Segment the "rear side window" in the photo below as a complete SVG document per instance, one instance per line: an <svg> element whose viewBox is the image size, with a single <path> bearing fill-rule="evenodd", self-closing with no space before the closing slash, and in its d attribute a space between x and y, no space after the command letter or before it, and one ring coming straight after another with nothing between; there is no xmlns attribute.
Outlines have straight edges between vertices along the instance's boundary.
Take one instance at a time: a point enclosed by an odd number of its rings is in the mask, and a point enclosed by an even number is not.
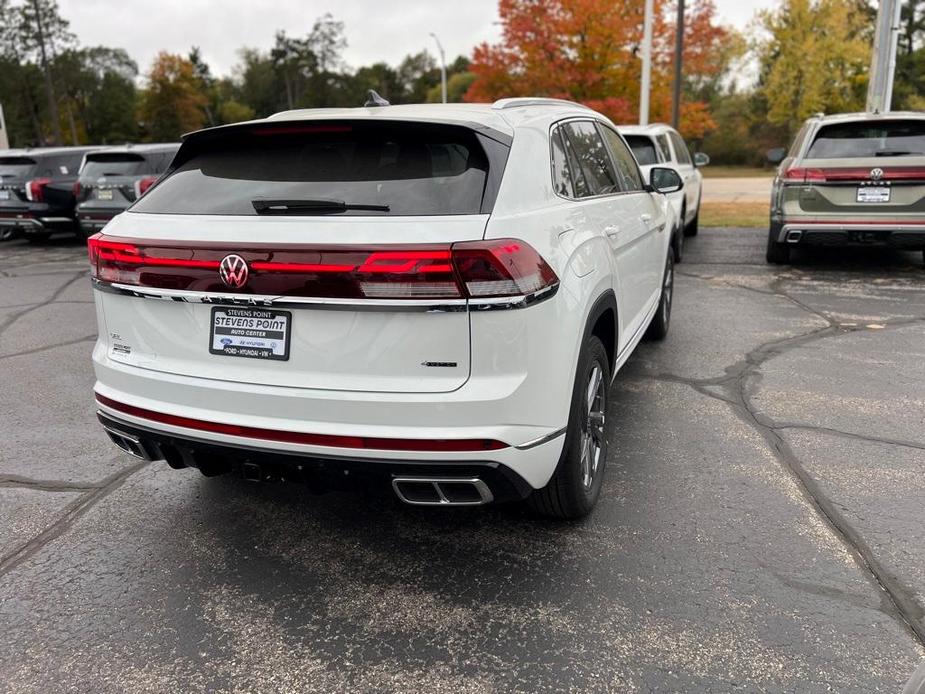
<svg viewBox="0 0 925 694"><path fill-rule="evenodd" d="M682 138L675 132L671 132L670 135L677 157L677 162L681 164L693 164L687 147Z"/></svg>
<svg viewBox="0 0 925 694"><path fill-rule="evenodd" d="M626 135L625 138L627 143L630 147L639 165L653 165L659 163L659 159L655 143L650 137L637 135Z"/></svg>
<svg viewBox="0 0 925 694"><path fill-rule="evenodd" d="M603 141L594 123L587 121L569 122L561 129L570 142L579 166L587 184L589 195L600 195L618 192L620 188L615 170Z"/></svg>
<svg viewBox="0 0 925 694"><path fill-rule="evenodd" d="M571 168L561 137L560 129L556 128L551 137L552 159L552 171L553 183L556 194L566 197L571 198L577 197L573 183L573 176Z"/></svg>
<svg viewBox="0 0 925 694"><path fill-rule="evenodd" d="M655 141L661 157L661 162L671 162L672 158L667 135L663 134L656 136Z"/></svg>
<svg viewBox="0 0 925 694"><path fill-rule="evenodd" d="M479 215L489 176L489 160L476 134L465 127L380 121L376 122L322 122L307 124L263 125L216 135L184 146L176 170L136 203L132 211L147 213L257 215L254 202L285 201L292 211L314 205L312 214L365 215Z"/></svg>
<svg viewBox="0 0 925 694"><path fill-rule="evenodd" d="M144 157L136 153L94 153L88 154L80 174L80 180L95 181L102 177L132 176L151 172L151 167Z"/></svg>
<svg viewBox="0 0 925 694"><path fill-rule="evenodd" d="M800 128L787 154L788 157L796 157L801 149L804 139L805 139L809 129L809 124L807 123Z"/></svg>
<svg viewBox="0 0 925 694"><path fill-rule="evenodd" d="M643 183L640 171L635 160L627 146L616 132L605 126L601 126L601 130L610 148L620 179L620 190L627 192L635 192L643 190Z"/></svg>
<svg viewBox="0 0 925 694"><path fill-rule="evenodd" d="M917 120L885 120L883 121L844 123L828 125L820 127L806 155L807 159L838 158L863 158L883 156L925 156L925 121Z"/></svg>

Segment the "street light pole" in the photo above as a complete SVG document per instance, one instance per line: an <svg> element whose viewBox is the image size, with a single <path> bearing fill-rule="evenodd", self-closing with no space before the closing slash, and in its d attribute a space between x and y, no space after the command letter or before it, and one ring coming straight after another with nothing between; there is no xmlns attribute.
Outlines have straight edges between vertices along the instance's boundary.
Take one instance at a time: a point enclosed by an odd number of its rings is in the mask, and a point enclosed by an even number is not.
<svg viewBox="0 0 925 694"><path fill-rule="evenodd" d="M673 96L672 107L672 126L677 130L680 122L681 94L682 68L683 46L685 20L684 16L685 8L685 0L678 0L676 33L675 42L674 71Z"/></svg>
<svg viewBox="0 0 925 694"><path fill-rule="evenodd" d="M892 93L896 63L897 44L900 27L900 18L901 4L900 0L880 0L877 17L866 106L867 112L889 112L891 108Z"/></svg>
<svg viewBox="0 0 925 694"><path fill-rule="evenodd" d="M651 74L652 33L653 21L653 0L645 0L644 33L642 48L642 69L640 95L640 125L648 125L649 117Z"/></svg>
<svg viewBox="0 0 925 694"><path fill-rule="evenodd" d="M440 55L441 67L441 79L442 103L447 103L447 88L446 65L444 49L439 39L435 33L431 32L430 35L435 41Z"/></svg>

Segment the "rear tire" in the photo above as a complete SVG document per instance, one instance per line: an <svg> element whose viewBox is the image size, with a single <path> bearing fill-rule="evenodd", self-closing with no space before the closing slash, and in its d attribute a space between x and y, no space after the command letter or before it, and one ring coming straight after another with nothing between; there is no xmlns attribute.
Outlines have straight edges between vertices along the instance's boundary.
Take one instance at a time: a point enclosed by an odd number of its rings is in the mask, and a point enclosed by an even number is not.
<svg viewBox="0 0 925 694"><path fill-rule="evenodd" d="M29 243L36 244L43 243L47 241L53 235L49 232L42 232L40 233L31 233L25 235Z"/></svg>
<svg viewBox="0 0 925 694"><path fill-rule="evenodd" d="M773 230L769 231L766 255L766 261L770 264L785 264L790 262L790 254L791 248L785 243L781 243L775 240L775 234Z"/></svg>
<svg viewBox="0 0 925 694"><path fill-rule="evenodd" d="M606 463L607 451L605 423L610 376L609 360L603 344L598 337L591 335L586 340L581 351L573 390L568 424L562 453L555 472L546 486L533 492L527 501L535 511L545 516L562 519L576 519L587 515L594 507L599 496Z"/></svg>
<svg viewBox="0 0 925 694"><path fill-rule="evenodd" d="M647 339L658 341L663 340L668 334L673 301L674 277L674 257L673 250L669 249L663 276L662 289L656 314L652 319L645 335Z"/></svg>
<svg viewBox="0 0 925 694"><path fill-rule="evenodd" d="M0 242L4 241L8 241L16 238L17 233L15 229L11 228L0 228Z"/></svg>

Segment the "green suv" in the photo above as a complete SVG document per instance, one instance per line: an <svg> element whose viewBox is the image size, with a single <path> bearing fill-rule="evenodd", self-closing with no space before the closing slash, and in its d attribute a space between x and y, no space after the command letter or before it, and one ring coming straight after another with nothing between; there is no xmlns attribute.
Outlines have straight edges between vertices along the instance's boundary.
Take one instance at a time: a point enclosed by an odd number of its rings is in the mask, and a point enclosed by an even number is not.
<svg viewBox="0 0 925 694"><path fill-rule="evenodd" d="M772 187L770 211L770 228L766 256L769 263L781 264L789 261L791 248L798 246L837 246L884 245L907 250L925 250L925 113L892 112L820 116L809 119L799 131L789 151L773 150L767 154L770 160L780 164Z"/></svg>

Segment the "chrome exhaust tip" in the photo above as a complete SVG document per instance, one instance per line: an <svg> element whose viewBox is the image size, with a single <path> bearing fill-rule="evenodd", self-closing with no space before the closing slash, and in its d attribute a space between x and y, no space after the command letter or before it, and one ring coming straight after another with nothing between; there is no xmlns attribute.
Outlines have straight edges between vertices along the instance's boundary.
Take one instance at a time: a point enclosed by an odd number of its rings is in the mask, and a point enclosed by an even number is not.
<svg viewBox="0 0 925 694"><path fill-rule="evenodd" d="M112 442L126 453L142 460L151 461L155 460L156 456L149 450L145 446L138 437L126 433L110 427L104 426L106 432Z"/></svg>
<svg viewBox="0 0 925 694"><path fill-rule="evenodd" d="M801 230L789 230L786 235L786 242L794 244L799 243L802 237L803 231Z"/></svg>
<svg viewBox="0 0 925 694"><path fill-rule="evenodd" d="M392 479L392 487L396 494L403 502L411 505L432 506L474 506L487 504L495 499L485 482L478 478L428 477L397 477Z"/></svg>

